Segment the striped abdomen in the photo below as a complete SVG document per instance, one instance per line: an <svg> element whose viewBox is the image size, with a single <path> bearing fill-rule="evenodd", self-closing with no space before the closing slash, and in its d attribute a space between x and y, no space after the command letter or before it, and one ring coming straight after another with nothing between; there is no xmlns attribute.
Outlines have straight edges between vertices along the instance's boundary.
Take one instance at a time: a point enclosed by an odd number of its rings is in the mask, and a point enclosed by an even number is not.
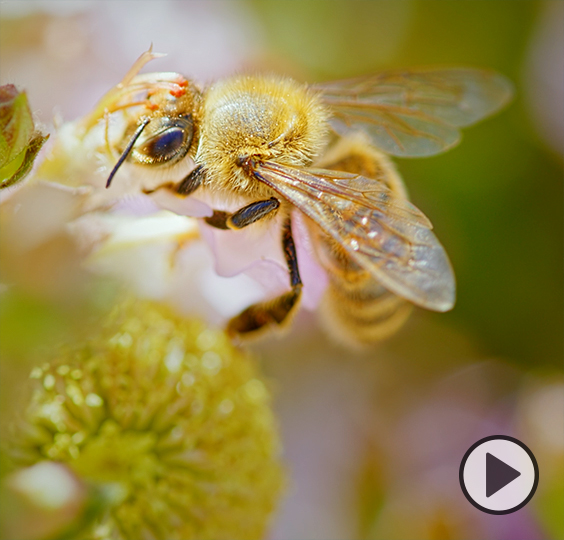
<svg viewBox="0 0 564 540"><path fill-rule="evenodd" d="M323 302L322 316L332 335L350 344L364 344L371 343L387 338L398 330L407 319L412 309L411 303L382 287L372 275L353 261L336 241L314 226L312 231L316 237L317 252L321 263L327 271L330 281ZM361 138L342 139L316 164L324 168L359 174L383 183L401 197L407 198L407 194L403 183L390 160L383 154L368 144Z"/></svg>

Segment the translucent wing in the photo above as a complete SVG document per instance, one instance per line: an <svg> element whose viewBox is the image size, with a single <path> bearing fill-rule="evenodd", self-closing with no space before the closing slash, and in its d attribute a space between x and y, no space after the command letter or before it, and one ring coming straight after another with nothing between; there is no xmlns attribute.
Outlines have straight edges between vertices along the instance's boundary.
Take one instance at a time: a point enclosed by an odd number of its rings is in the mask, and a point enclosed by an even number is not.
<svg viewBox="0 0 564 540"><path fill-rule="evenodd" d="M298 208L345 248L352 259L372 274L383 286L414 303L431 310L444 311L451 309L455 298L455 284L453 272L445 251L431 230L432 226L428 219L414 206L406 200L396 197L391 190L375 180L353 174L327 170L299 169L268 162L253 164L252 170L257 179L265 183Z"/></svg>
<svg viewBox="0 0 564 540"><path fill-rule="evenodd" d="M459 128L470 125L494 113L509 101L512 94L512 85L506 78L494 72L469 68L453 68L449 69L421 69L386 72L369 77L338 81L317 85L313 88L322 92L322 98L332 111L331 125L341 136L353 130L361 130L367 133L374 144L389 154L406 157L426 156L440 153L454 146L460 139Z"/></svg>

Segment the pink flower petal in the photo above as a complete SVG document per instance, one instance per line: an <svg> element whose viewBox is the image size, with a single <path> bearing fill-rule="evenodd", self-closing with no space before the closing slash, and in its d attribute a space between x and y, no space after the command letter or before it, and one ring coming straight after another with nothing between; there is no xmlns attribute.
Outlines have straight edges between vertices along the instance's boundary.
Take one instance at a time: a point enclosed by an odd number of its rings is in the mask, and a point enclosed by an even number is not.
<svg viewBox="0 0 564 540"><path fill-rule="evenodd" d="M245 272L250 266L261 260L268 260L277 264L284 270L286 267L280 241L280 220L276 220L267 225L257 224L238 231L217 229L201 222L201 230L203 238L207 241L211 248L215 259L215 269L219 276L230 277Z"/></svg>
<svg viewBox="0 0 564 540"><path fill-rule="evenodd" d="M279 218L264 226L260 224L238 231L216 229L204 223L201 224L201 234L210 247L214 256L216 274L225 277L230 277L244 273L258 282L265 289L265 298L275 296L289 290L289 276L281 245L281 223ZM302 304L305 309L312 310L318 305L328 282L327 274L316 260L311 238L303 217L300 212L296 211L292 213L293 232L299 264L300 274L304 285L303 289Z"/></svg>
<svg viewBox="0 0 564 540"><path fill-rule="evenodd" d="M304 285L302 299L302 306L309 310L315 309L318 305L328 285L328 278L326 270L321 266L317 260L313 243L303 214L297 210L293 210L292 217L293 235L295 240L301 278Z"/></svg>

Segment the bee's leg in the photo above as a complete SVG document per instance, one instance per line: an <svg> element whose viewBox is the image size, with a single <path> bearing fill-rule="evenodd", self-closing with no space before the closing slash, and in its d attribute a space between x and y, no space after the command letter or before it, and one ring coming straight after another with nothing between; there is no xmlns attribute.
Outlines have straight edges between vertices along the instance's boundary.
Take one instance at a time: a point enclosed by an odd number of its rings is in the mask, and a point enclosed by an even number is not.
<svg viewBox="0 0 564 540"><path fill-rule="evenodd" d="M282 245L290 276L291 291L284 294L272 300L252 305L230 320L227 327L227 332L231 335L249 334L269 325L281 325L287 318L297 304L301 295L302 283L299 272L296 250L292 234L290 216L284 222L282 234Z"/></svg>
<svg viewBox="0 0 564 540"><path fill-rule="evenodd" d="M189 195L195 191L200 186L205 175L205 171L201 165L199 165L190 172L180 183L175 186L175 190L177 194L184 195Z"/></svg>
<svg viewBox="0 0 564 540"><path fill-rule="evenodd" d="M160 185L153 189L144 189L143 192L148 195L149 195L160 189L167 189L179 195L186 196L191 194L200 186L205 175L205 171L201 165L195 168L182 180L177 185L172 182L167 182Z"/></svg>
<svg viewBox="0 0 564 540"><path fill-rule="evenodd" d="M233 213L215 210L212 216L205 218L206 222L213 227L221 229L241 229L263 218L269 214L275 211L279 208L280 202L274 197L267 200L255 201Z"/></svg>

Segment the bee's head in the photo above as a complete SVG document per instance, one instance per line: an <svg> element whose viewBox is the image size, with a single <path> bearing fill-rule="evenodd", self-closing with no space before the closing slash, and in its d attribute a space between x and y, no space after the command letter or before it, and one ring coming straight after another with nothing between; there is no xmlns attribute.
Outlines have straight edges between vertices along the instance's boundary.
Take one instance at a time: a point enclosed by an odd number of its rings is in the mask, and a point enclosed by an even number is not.
<svg viewBox="0 0 564 540"><path fill-rule="evenodd" d="M114 176L125 160L138 164L152 166L171 166L186 157L195 144L198 134L197 124L196 120L199 116L200 92L194 85L188 83L178 92L174 93L167 89L160 88L149 94L141 112L130 124L125 131L120 149L121 155L109 176L106 187L109 187Z"/></svg>

